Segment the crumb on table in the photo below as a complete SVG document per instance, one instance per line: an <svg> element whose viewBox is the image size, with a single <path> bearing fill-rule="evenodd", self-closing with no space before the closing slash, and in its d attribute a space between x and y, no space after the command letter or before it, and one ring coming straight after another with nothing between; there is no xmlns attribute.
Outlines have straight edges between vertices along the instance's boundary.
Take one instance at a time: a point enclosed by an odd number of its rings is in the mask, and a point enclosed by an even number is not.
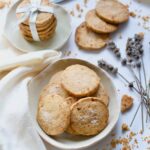
<svg viewBox="0 0 150 150"><path fill-rule="evenodd" d="M121 102L121 112L125 112L130 109L133 105L133 98L127 95L123 95Z"/></svg>
<svg viewBox="0 0 150 150"><path fill-rule="evenodd" d="M127 124L123 123L122 126L122 131L129 131L129 128Z"/></svg>
<svg viewBox="0 0 150 150"><path fill-rule="evenodd" d="M136 17L136 13L132 11L131 13L130 11L130 16L132 17Z"/></svg>
<svg viewBox="0 0 150 150"><path fill-rule="evenodd" d="M2 1L0 1L0 9L4 8L5 7L5 3Z"/></svg>

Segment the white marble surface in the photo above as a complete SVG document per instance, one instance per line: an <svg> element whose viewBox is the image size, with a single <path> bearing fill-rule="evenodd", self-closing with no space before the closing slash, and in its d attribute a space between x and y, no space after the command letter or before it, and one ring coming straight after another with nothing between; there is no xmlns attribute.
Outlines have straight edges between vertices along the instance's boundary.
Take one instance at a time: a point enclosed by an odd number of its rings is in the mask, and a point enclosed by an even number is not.
<svg viewBox="0 0 150 150"><path fill-rule="evenodd" d="M84 21L84 16L88 10L94 8L96 1L94 0L89 0L87 7L84 7L83 0L69 0L60 4L65 7L69 12L74 9L75 17L71 17L72 19L72 27L73 31L71 37L66 45L62 49L62 51L67 51L67 50L71 51L71 57L83 58L96 64L98 59L102 58L106 60L119 68L119 71L127 77L130 81L134 81L133 80L132 76L128 70L120 65L120 63L106 47L101 52L88 52L79 50L74 41L74 33L76 28L80 23ZM144 47L145 52L144 59L146 69L146 73L147 77L150 77L150 67L149 63L150 55L149 39L150 35L150 31L144 29L142 25L140 27L137 22L144 22L139 17L133 18L131 16L129 22L119 26L119 30L113 34L111 36L121 50L122 55L125 56L125 46L127 38L134 36L135 33L141 32L145 32ZM136 93L129 90L122 80L113 78L112 79L116 86L118 94L118 98L120 101L122 94L128 94L134 97L134 105L132 109L128 112L120 116L119 120L113 132L116 133L116 138L120 137L126 137L130 132L122 133L121 128L122 123L125 123L129 125L132 119L138 105L140 101L140 97ZM137 14L143 16L150 16L150 0L144 0L140 3L136 0L122 0L122 2L129 5L130 12L137 10ZM10 58L22 53L17 50L11 46L3 36L0 36L0 60ZM131 149L147 150L150 145L149 145L141 139L144 137L150 135L150 121L146 124L145 122L145 130L143 135L137 134L136 138L138 141L139 148L133 148ZM110 135L98 144L86 150L101 150L105 147L107 150L111 149L110 142L114 137ZM138 115L131 129L132 131L138 133L141 129L141 116L139 111ZM1 25L0 23L1 28L0 33L2 35L5 16L7 11L7 7L6 9L0 10L0 19ZM80 14L76 10L76 4L79 3L83 10L82 17L81 18L77 17ZM47 144L46 144L49 150L57 150ZM121 144L114 149L119 150L123 147ZM147 23L147 26L150 26L150 23ZM120 33L122 37L120 40Z"/></svg>

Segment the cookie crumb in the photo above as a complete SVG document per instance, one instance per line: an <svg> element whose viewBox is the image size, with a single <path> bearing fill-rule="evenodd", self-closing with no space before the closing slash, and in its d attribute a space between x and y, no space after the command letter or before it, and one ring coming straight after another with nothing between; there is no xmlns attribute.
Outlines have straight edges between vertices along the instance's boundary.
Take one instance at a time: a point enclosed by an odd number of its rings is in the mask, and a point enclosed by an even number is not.
<svg viewBox="0 0 150 150"><path fill-rule="evenodd" d="M143 16L142 18L144 22L148 22L150 18L149 16Z"/></svg>
<svg viewBox="0 0 150 150"><path fill-rule="evenodd" d="M122 131L129 131L129 128L127 124L123 123L122 126Z"/></svg>
<svg viewBox="0 0 150 150"><path fill-rule="evenodd" d="M141 32L137 34L142 38L144 38L144 34L145 33Z"/></svg>
<svg viewBox="0 0 150 150"><path fill-rule="evenodd" d="M127 95L123 95L121 102L121 112L123 113L130 109L133 105L133 98Z"/></svg>
<svg viewBox="0 0 150 150"><path fill-rule="evenodd" d="M113 133L112 132L111 136L115 136L117 134Z"/></svg>
<svg viewBox="0 0 150 150"><path fill-rule="evenodd" d="M140 130L140 132L138 132L142 135L143 134L143 130Z"/></svg>
<svg viewBox="0 0 150 150"><path fill-rule="evenodd" d="M130 150L132 149L128 146L123 146L122 150Z"/></svg>
<svg viewBox="0 0 150 150"><path fill-rule="evenodd" d="M0 9L4 8L5 7L5 3L2 1L0 1Z"/></svg>
<svg viewBox="0 0 150 150"><path fill-rule="evenodd" d="M70 15L75 16L73 9L71 12L70 10Z"/></svg>
<svg viewBox="0 0 150 150"><path fill-rule="evenodd" d="M84 5L86 6L88 2L88 0L84 0Z"/></svg>
<svg viewBox="0 0 150 150"><path fill-rule="evenodd" d="M80 11L80 5L78 4L76 4L76 7L77 11Z"/></svg>
<svg viewBox="0 0 150 150"><path fill-rule="evenodd" d="M132 11L131 13L130 11L130 16L132 17L136 17L136 13Z"/></svg>

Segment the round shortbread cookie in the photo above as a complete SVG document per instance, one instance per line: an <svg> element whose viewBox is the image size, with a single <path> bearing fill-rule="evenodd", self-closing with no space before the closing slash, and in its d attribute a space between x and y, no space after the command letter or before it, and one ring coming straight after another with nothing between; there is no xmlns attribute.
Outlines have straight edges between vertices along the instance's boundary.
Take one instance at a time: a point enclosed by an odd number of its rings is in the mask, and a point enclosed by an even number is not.
<svg viewBox="0 0 150 150"><path fill-rule="evenodd" d="M107 41L109 36L107 35L109 34L99 34L94 32L90 29L87 26L85 22L81 24L76 30L75 37L75 41L78 46L83 49L90 50L98 50L102 48L106 45L106 41Z"/></svg>
<svg viewBox="0 0 150 150"><path fill-rule="evenodd" d="M42 28L36 28L38 33L38 34L42 34L47 33L54 28L55 28L55 27L57 24L57 22L55 18L52 23L51 21L50 25L49 23L45 26ZM31 31L29 26L22 23L22 24L19 25L20 29L27 32L27 33L31 34Z"/></svg>
<svg viewBox="0 0 150 150"><path fill-rule="evenodd" d="M88 97L86 98L80 99L79 101L72 105L71 112L70 124L73 130L78 133L82 135L88 135L86 136L95 135L97 134L101 131L107 126L108 119L109 117L109 113L108 109L104 103L102 102L97 98L92 97Z"/></svg>
<svg viewBox="0 0 150 150"><path fill-rule="evenodd" d="M119 2L115 0L101 0L97 3L96 8L96 12L99 17L103 19L107 22L117 24L125 22L129 19L129 11L127 7L128 6L126 6Z"/></svg>
<svg viewBox="0 0 150 150"><path fill-rule="evenodd" d="M38 27L42 27L46 25L46 24L51 22L55 16L53 15L55 14L43 12L39 12L36 20L36 26ZM30 0L23 0L18 6L17 8L21 8L30 3ZM53 6L51 2L50 4L48 0L47 0L42 0L41 5L46 6L54 7ZM16 15L18 19L22 18L23 15L24 17L24 13L17 13ZM28 19L23 22L23 23L27 25L29 25L29 18L26 18Z"/></svg>
<svg viewBox="0 0 150 150"><path fill-rule="evenodd" d="M102 84L100 84L98 91L92 96L99 98L107 107L109 103L109 97L107 93Z"/></svg>
<svg viewBox="0 0 150 150"><path fill-rule="evenodd" d="M51 78L49 82L49 84L61 84L61 79L63 78L61 78L63 71L58 71L60 72L55 73Z"/></svg>
<svg viewBox="0 0 150 150"><path fill-rule="evenodd" d="M70 108L68 104L65 99L58 95L47 95L43 97L42 98L43 103L42 104L39 108L37 114L37 120L40 126L46 134L51 135L58 135L64 132L67 128L70 122Z"/></svg>
<svg viewBox="0 0 150 150"><path fill-rule="evenodd" d="M54 25L50 30L49 28L46 32L45 30L45 34L44 32L38 32L39 38L41 38L48 37L48 36L53 34L55 31L56 26ZM21 33L26 36L32 37L31 31L27 31L21 28L20 29Z"/></svg>
<svg viewBox="0 0 150 150"><path fill-rule="evenodd" d="M65 98L69 97L68 92L67 94L67 90L66 92L62 87L61 84L49 84L42 90L41 95L54 94L59 95L64 98Z"/></svg>
<svg viewBox="0 0 150 150"><path fill-rule="evenodd" d="M98 17L95 11L96 10L90 10L87 14L85 18L87 27L94 31L94 32L101 33L110 33L115 31L116 29L117 31L117 26L107 23Z"/></svg>
<svg viewBox="0 0 150 150"><path fill-rule="evenodd" d="M56 73L55 73L51 78L49 82L42 90L40 94L40 100L41 102L41 97L43 97L45 95L50 94L54 94L59 95L64 98L65 98L70 107L71 107L71 105L77 101L77 98L70 96L66 90L62 87L61 82L61 76L63 72L64 71L60 71Z"/></svg>
<svg viewBox="0 0 150 150"><path fill-rule="evenodd" d="M66 68L62 74L62 85L66 91L67 91L72 95L76 97L82 97L90 95L96 92L99 86L100 80L100 79L96 73L91 69L85 66L77 64L73 65L72 65Z"/></svg>

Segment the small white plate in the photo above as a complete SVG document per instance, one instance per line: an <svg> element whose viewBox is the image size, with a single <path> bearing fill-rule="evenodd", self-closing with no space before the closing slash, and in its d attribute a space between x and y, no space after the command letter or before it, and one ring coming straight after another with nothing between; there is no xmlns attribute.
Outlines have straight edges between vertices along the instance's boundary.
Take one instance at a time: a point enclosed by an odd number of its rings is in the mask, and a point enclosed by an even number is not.
<svg viewBox="0 0 150 150"><path fill-rule="evenodd" d="M28 85L29 99L29 108L32 118L33 123L38 132L42 138L50 144L58 148L66 150L75 150L79 149L86 148L100 141L110 133L116 124L118 120L120 112L120 107L117 100L116 91L114 86L111 80L106 73L96 66L86 61L78 59L70 58L68 59L62 59L57 61L51 65L50 65L43 71L30 81ZM49 136L41 129L36 120L36 117L38 105L39 94L41 90L49 81L53 74L61 70L63 70L68 66L72 65L73 64L79 64L84 65L92 69L100 76L102 84L103 84L108 93L110 97L109 110L109 121L107 127L101 132L98 135L94 136L87 137L83 136L75 136L65 133L59 136Z"/></svg>
<svg viewBox="0 0 150 150"><path fill-rule="evenodd" d="M59 5L54 4L54 12L56 16L57 20L57 25L55 35L50 39L46 41L40 42L29 42L23 38L22 34L20 33L19 28L17 24L16 11L17 5L20 3L18 2L11 7L7 15L4 30L4 35L13 46L18 49L24 52L28 52L40 50L50 49L54 49L56 50L61 48L68 40L71 34L71 24L70 17L68 13L64 8Z"/></svg>

